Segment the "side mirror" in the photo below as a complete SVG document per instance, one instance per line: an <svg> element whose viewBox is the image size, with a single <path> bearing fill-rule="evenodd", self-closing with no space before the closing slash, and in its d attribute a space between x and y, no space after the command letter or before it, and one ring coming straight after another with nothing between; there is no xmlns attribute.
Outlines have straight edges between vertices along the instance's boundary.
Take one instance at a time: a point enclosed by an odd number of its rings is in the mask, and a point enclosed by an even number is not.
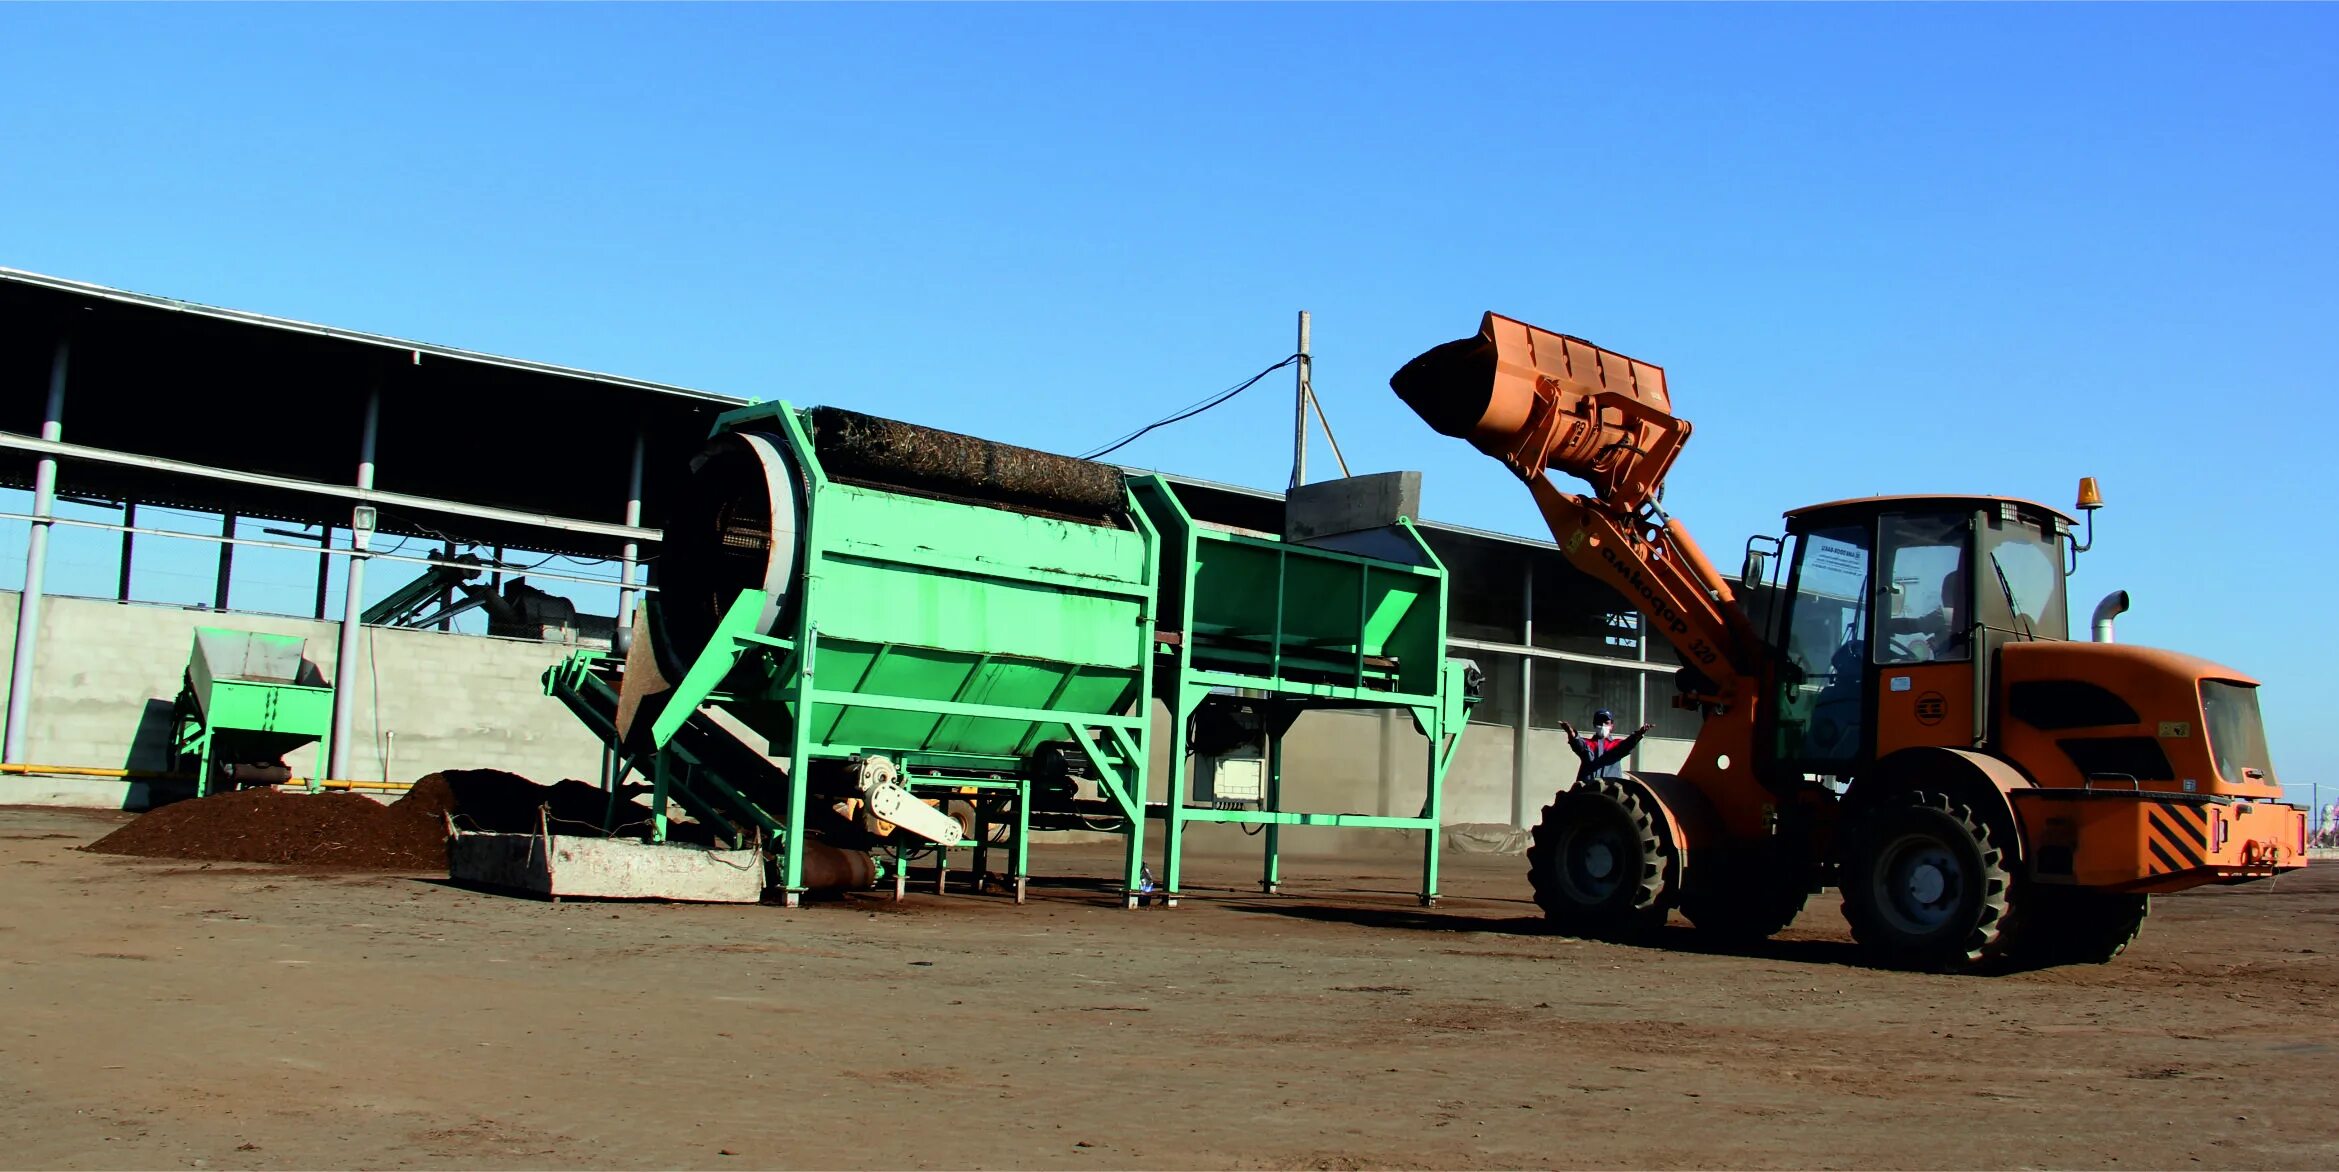
<svg viewBox="0 0 2339 1172"><path fill-rule="evenodd" d="M1746 553L1740 581L1741 587L1750 594L1756 591L1767 581L1769 556L1765 551L1749 548Z"/></svg>

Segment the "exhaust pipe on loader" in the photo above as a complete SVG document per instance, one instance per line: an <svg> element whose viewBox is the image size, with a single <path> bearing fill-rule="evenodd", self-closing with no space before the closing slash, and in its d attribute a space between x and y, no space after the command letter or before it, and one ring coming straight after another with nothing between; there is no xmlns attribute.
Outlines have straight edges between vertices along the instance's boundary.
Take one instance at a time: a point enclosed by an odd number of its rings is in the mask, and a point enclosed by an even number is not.
<svg viewBox="0 0 2339 1172"><path fill-rule="evenodd" d="M2123 589L2107 595L2096 606L2093 612L2091 624L2093 641L2107 644L2115 642L2114 633L2114 618L2130 609L2130 595Z"/></svg>

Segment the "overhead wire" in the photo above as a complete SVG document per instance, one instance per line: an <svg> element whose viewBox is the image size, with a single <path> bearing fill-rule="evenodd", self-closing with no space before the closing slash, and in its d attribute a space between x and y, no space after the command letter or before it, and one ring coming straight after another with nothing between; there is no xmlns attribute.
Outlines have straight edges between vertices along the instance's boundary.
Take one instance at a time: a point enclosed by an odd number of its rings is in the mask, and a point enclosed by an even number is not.
<svg viewBox="0 0 2339 1172"><path fill-rule="evenodd" d="M1082 455L1081 459L1098 459L1122 448L1153 431L1194 417L1225 403L1275 371L1299 361L1302 356L1296 352L1261 370L1247 379L1133 431L1117 440Z"/></svg>

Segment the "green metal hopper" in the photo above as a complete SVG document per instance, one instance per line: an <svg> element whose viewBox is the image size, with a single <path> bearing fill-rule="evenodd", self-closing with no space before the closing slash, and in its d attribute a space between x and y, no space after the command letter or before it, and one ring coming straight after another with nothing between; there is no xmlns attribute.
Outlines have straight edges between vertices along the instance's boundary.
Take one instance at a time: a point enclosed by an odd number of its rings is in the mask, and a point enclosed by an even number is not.
<svg viewBox="0 0 2339 1172"><path fill-rule="evenodd" d="M1174 905L1182 883L1183 831L1194 821L1264 826L1263 891L1279 890L1281 828L1291 826L1416 830L1425 836L1420 902L1436 902L1442 784L1476 696L1470 664L1445 658L1446 579L1443 567L1407 518L1392 521L1388 556L1371 557L1205 526L1194 519L1165 479L1147 476L1131 482L1137 498L1164 537L1165 585L1155 639L1164 661L1160 693L1172 712L1170 760L1179 765L1165 801L1151 811L1165 823L1163 894ZM1282 736L1304 711L1330 709L1397 709L1407 712L1426 743L1428 785L1419 812L1413 816L1284 810ZM1214 707L1254 720L1263 777L1262 791L1231 803L1217 793L1202 801L1193 767L1204 757L1189 740L1199 715Z"/></svg>
<svg viewBox="0 0 2339 1172"><path fill-rule="evenodd" d="M305 642L298 637L198 627L181 692L174 707L175 754L183 760L192 757L198 797L221 785L241 785L235 770L274 764L287 754L311 742L318 743L321 763L329 746L333 693L316 665L304 656ZM316 790L318 778L311 776L308 787Z"/></svg>

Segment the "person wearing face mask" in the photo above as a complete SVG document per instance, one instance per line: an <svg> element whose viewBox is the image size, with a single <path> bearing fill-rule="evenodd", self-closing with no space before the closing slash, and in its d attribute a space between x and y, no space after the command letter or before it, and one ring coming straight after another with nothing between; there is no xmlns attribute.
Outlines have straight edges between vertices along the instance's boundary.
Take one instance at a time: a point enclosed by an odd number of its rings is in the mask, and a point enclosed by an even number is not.
<svg viewBox="0 0 2339 1172"><path fill-rule="evenodd" d="M1579 781L1594 778L1619 778L1623 776L1622 763L1644 735L1653 729L1653 724L1644 724L1626 737L1615 737L1614 717L1611 711L1603 708L1593 713L1593 732L1589 737L1582 735L1569 722L1561 721L1558 727L1568 736L1570 745L1580 760Z"/></svg>

